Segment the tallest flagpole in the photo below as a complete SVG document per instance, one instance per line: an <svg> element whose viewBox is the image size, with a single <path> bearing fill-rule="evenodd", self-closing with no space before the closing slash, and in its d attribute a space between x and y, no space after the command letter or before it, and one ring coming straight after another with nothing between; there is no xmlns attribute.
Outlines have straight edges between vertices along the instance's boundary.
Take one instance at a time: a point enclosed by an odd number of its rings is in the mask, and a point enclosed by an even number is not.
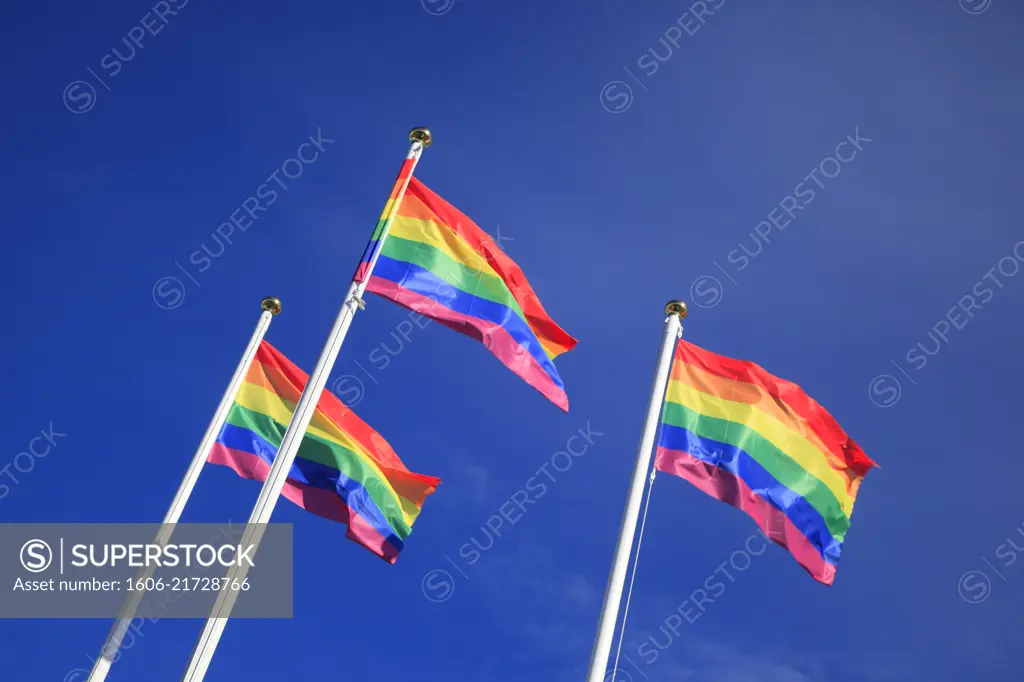
<svg viewBox="0 0 1024 682"><path fill-rule="evenodd" d="M628 562L632 547L644 488L647 479L654 445L677 340L682 334L681 320L687 315L686 305L680 301L670 301L664 310L667 314L659 357L648 405L648 409L625 507L603 604L598 629L586 682L604 682L615 626L618 616Z"/></svg>
<svg viewBox="0 0 1024 682"><path fill-rule="evenodd" d="M390 227L424 148L431 144L431 133L426 128L415 128L409 134L410 148L380 220L367 247L368 263L360 266L350 286L315 367L311 373L280 444L278 451L248 522L240 545L258 545L265 527L269 521L330 374L357 308L363 307L362 297ZM204 678L229 617L238 593L229 589L221 591L197 643L191 659L181 682L201 682ZM243 581L249 568L243 565L229 571L226 584Z"/></svg>

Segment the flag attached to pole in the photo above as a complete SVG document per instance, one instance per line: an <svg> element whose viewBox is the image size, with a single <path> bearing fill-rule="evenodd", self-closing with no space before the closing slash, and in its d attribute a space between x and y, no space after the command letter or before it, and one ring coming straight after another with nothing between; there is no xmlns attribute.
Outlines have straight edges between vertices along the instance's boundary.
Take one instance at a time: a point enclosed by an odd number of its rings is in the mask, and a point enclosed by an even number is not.
<svg viewBox="0 0 1024 682"><path fill-rule="evenodd" d="M755 520L767 537L786 548L816 580L832 585L859 485L874 464L827 411L797 385L772 375L754 363L723 357L679 339L666 394L655 468L686 479L709 495L743 510Z"/></svg>
<svg viewBox="0 0 1024 682"><path fill-rule="evenodd" d="M409 472L388 443L332 394L324 390L281 494L297 505L321 517L347 524L347 536L392 564L397 558L427 496L434 492L441 479ZM211 463L228 466L242 477L264 482L308 376L269 343L263 340L208 459Z"/></svg>
<svg viewBox="0 0 1024 682"><path fill-rule="evenodd" d="M354 280L362 282L370 263L377 258L366 289L482 342L504 365L565 411L569 410L566 392L552 360L574 347L577 341L557 325L545 311L520 268L475 223L412 176L393 220L388 225L383 219L365 253ZM383 233L388 236L382 247L378 239ZM390 202L383 216L389 215Z"/></svg>

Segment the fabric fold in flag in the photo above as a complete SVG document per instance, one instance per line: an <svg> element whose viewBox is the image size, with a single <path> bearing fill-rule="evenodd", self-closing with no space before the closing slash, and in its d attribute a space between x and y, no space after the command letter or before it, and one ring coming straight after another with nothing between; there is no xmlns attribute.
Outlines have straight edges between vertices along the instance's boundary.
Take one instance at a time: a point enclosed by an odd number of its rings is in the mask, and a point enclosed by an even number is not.
<svg viewBox="0 0 1024 682"><path fill-rule="evenodd" d="M657 469L684 478L709 495L741 509L754 519L766 536L787 549L816 580L831 586L860 484L874 464L827 411L797 385L774 376L756 364L724 357L679 339L665 399L655 464Z"/></svg>
<svg viewBox="0 0 1024 682"><path fill-rule="evenodd" d="M392 564L397 559L426 498L435 491L440 479L410 472L388 443L329 391L323 391L281 495L303 508L323 518L347 524L347 536ZM228 467L246 479L265 481L308 376L269 343L263 340L207 461Z"/></svg>
<svg viewBox="0 0 1024 682"><path fill-rule="evenodd" d="M366 278L370 263L377 258L366 289L482 342L502 363L562 409L568 411L568 397L552 360L575 347L577 341L557 325L544 309L522 271L480 227L414 177L410 178L407 190L390 225L386 221L405 176L401 175L354 278L359 283Z"/></svg>

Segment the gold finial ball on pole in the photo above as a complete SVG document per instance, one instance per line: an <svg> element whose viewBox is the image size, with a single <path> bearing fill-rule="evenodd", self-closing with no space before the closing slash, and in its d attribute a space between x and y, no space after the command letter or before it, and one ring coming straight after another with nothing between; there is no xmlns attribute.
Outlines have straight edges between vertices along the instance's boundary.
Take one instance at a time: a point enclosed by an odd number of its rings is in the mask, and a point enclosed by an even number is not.
<svg viewBox="0 0 1024 682"><path fill-rule="evenodd" d="M678 314L681 319L686 318L688 310L687 306L684 302L677 300L673 300L666 303L665 312L667 315Z"/></svg>
<svg viewBox="0 0 1024 682"><path fill-rule="evenodd" d="M268 312L275 316L281 312L282 306L280 299L276 297L266 297L261 302L261 309Z"/></svg>
<svg viewBox="0 0 1024 682"><path fill-rule="evenodd" d="M428 128L422 127L417 127L410 130L409 137L410 141L419 141L425 148L430 146L432 142L432 135Z"/></svg>

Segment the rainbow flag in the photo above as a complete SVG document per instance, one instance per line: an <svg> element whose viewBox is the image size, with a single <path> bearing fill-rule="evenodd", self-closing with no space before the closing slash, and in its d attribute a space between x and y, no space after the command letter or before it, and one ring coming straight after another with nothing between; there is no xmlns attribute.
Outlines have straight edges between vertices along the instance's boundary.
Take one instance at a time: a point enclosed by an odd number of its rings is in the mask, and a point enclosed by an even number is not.
<svg viewBox="0 0 1024 682"><path fill-rule="evenodd" d="M413 177L389 229L387 218L411 166L407 161L354 278L361 283L375 254L380 253L366 289L482 342L502 363L562 409L568 411L568 397L552 360L578 343L548 316L520 268L472 221ZM380 237L388 227L388 235L381 248Z"/></svg>
<svg viewBox="0 0 1024 682"><path fill-rule="evenodd" d="M767 537L786 548L817 581L832 585L860 482L874 464L826 410L794 383L777 378L756 364L720 356L681 340L677 345L665 401L656 458L656 469L682 477L711 496L735 506L753 518Z"/></svg>
<svg viewBox="0 0 1024 682"><path fill-rule="evenodd" d="M332 394L324 390L290 473L282 495L315 515L347 524L347 536L392 564L397 559L427 496L434 492L441 479L409 472L387 442ZM245 479L265 481L308 376L267 342L263 341L238 393L223 428L207 460L211 463L228 466Z"/></svg>

